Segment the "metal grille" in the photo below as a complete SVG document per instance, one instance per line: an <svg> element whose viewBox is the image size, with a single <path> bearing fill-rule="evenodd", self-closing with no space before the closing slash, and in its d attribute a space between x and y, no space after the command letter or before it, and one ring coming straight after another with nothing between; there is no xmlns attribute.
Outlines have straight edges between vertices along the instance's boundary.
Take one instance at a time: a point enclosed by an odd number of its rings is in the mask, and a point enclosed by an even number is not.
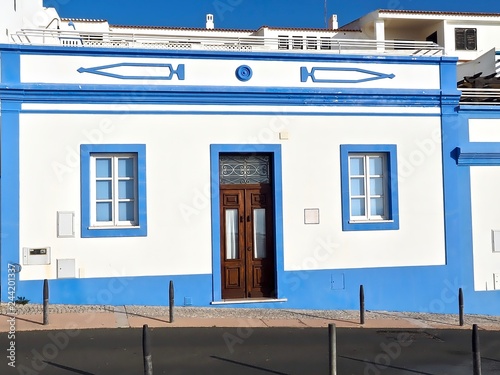
<svg viewBox="0 0 500 375"><path fill-rule="evenodd" d="M270 170L269 165L270 159L268 155L221 155L219 159L219 171L220 183L221 185L234 184L245 184L268 183L270 182Z"/></svg>

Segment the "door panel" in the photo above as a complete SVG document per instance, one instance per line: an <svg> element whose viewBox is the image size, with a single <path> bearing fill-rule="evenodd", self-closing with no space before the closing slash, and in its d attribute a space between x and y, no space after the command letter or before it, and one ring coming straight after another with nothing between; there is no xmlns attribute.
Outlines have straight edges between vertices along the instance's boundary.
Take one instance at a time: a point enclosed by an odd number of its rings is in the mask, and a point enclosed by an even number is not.
<svg viewBox="0 0 500 375"><path fill-rule="evenodd" d="M275 279L272 216L273 211L270 185L263 185L238 187L234 186L221 188L221 248L222 270L222 299L243 298L273 297Z"/></svg>

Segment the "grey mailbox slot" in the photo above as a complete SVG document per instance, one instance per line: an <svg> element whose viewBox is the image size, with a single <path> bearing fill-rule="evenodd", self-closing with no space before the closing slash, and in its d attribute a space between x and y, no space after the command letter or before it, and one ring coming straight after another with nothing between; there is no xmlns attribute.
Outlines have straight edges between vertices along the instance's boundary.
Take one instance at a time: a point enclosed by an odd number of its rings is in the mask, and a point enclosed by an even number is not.
<svg viewBox="0 0 500 375"><path fill-rule="evenodd" d="M44 248L23 248L23 265L46 265L50 264L50 247L46 247Z"/></svg>

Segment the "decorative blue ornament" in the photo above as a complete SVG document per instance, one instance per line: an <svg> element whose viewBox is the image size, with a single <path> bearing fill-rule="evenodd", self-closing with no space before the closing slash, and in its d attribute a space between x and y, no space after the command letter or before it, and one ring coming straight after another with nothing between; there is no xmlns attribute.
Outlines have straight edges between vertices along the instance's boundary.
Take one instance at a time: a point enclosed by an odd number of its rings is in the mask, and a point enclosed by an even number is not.
<svg viewBox="0 0 500 375"><path fill-rule="evenodd" d="M235 73L237 78L241 81L245 82L250 80L252 76L253 73L251 68L249 66L245 65L242 65L237 68Z"/></svg>

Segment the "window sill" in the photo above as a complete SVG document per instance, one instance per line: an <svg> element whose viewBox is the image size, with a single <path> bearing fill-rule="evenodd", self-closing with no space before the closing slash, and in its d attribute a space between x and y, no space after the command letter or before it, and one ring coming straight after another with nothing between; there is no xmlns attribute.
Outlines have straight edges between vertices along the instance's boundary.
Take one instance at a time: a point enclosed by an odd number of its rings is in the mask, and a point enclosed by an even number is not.
<svg viewBox="0 0 500 375"><path fill-rule="evenodd" d="M109 227L104 226L94 227L83 227L81 235L82 238L111 237L143 237L147 236L147 225L142 226L116 227L117 226Z"/></svg>
<svg viewBox="0 0 500 375"><path fill-rule="evenodd" d="M364 231L385 230L399 230L399 220L389 220L355 221L350 220L343 222L343 231Z"/></svg>
<svg viewBox="0 0 500 375"><path fill-rule="evenodd" d="M140 229L140 226L93 226L86 228L89 230L102 230L117 229L121 230L134 229Z"/></svg>
<svg viewBox="0 0 500 375"><path fill-rule="evenodd" d="M350 219L349 224L365 224L382 223L394 223L394 220L351 220Z"/></svg>

